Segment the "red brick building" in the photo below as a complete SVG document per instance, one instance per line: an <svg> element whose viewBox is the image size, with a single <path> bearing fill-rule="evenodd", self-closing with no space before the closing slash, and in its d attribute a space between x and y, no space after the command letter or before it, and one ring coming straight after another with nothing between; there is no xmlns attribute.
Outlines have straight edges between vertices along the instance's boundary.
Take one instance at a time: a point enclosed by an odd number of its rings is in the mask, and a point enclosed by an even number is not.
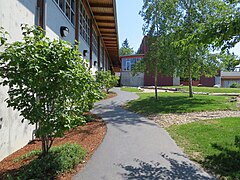
<svg viewBox="0 0 240 180"><path fill-rule="evenodd" d="M165 86L180 85L180 78L178 77L164 76L160 74L158 76L158 86ZM154 84L154 73L150 73L152 72L148 73L144 73L144 86L153 86ZM146 55L148 51L147 39L147 36L144 36L144 37L140 46L137 53Z"/></svg>

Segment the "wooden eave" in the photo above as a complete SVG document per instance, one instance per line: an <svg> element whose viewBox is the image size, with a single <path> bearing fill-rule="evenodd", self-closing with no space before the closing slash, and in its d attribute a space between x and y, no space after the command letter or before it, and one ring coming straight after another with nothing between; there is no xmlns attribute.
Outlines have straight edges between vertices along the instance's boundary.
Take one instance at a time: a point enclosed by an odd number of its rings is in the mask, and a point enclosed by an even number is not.
<svg viewBox="0 0 240 180"><path fill-rule="evenodd" d="M112 64L114 68L115 67L121 67L119 56L118 35L117 17L116 8L116 0L88 0L93 15L103 43L106 48L108 54Z"/></svg>

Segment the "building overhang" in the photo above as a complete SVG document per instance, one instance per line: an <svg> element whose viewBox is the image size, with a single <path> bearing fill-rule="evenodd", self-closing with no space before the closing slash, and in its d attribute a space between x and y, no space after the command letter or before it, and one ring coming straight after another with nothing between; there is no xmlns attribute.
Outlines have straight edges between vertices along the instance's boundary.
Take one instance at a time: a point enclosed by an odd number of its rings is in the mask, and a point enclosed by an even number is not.
<svg viewBox="0 0 240 180"><path fill-rule="evenodd" d="M113 69L117 69L121 67L121 64L119 58L119 53L118 36L118 32L116 4L116 0L100 0L102 1L96 0L88 0L92 12L98 29L102 40L109 56Z"/></svg>

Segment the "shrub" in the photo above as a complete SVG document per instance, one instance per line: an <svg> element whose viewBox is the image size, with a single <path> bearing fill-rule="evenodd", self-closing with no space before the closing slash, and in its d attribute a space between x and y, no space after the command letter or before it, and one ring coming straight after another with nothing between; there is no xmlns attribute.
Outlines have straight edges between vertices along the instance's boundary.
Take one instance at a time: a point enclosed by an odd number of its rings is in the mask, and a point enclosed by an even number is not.
<svg viewBox="0 0 240 180"><path fill-rule="evenodd" d="M100 99L100 89L94 78L88 70L83 59L80 56L77 44L74 48L69 43L62 40L50 40L45 34L43 30L39 27L29 27L26 25L22 25L23 40L5 45L5 51L0 54L1 65L0 68L1 85L5 85L9 86L8 93L9 97L6 101L9 107L19 110L23 119L29 120L31 124L39 123L39 127L36 133L42 139L42 150L43 154L47 154L51 146L53 138L62 136L64 132L81 124L85 123L83 113L92 109L94 102Z"/></svg>
<svg viewBox="0 0 240 180"><path fill-rule="evenodd" d="M51 149L47 155L43 156L40 157L32 161L28 164L22 167L19 171L17 175L20 179L53 179L53 178L67 170L74 168L74 166L80 163L84 158L86 154L86 152L80 145L76 144L70 144L68 143L61 146L51 148Z"/></svg>
<svg viewBox="0 0 240 180"><path fill-rule="evenodd" d="M96 74L96 80L100 85L101 88L106 90L107 94L109 92L109 88L110 89L118 84L119 77L115 76L111 74L111 71L98 71Z"/></svg>
<svg viewBox="0 0 240 180"><path fill-rule="evenodd" d="M240 88L240 84L238 83L232 83L230 86L230 88Z"/></svg>

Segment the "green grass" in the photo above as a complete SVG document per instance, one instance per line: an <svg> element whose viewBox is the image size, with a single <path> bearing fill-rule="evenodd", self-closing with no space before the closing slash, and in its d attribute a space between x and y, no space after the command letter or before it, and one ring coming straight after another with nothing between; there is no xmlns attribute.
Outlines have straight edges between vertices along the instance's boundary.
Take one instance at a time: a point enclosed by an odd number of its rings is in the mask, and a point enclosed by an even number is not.
<svg viewBox="0 0 240 180"><path fill-rule="evenodd" d="M136 100L129 102L126 106L129 110L145 115L159 114L160 112L161 114L168 113L175 113L198 112L205 111L228 110L237 110L236 103L237 102L231 102L229 101L229 97L221 96L196 95L195 94L193 98L188 98L188 94L180 93L167 93L163 92L165 93L158 93L159 97L159 101L156 101L154 97L154 93L140 93L138 94L140 98Z"/></svg>
<svg viewBox="0 0 240 180"><path fill-rule="evenodd" d="M175 140L179 146L181 146L188 155L192 159L202 164L206 168L216 173L229 178L230 179L240 179L240 150L234 144L235 137L240 134L240 118L224 118L222 119L208 120L197 122L181 125L175 125L167 128L167 130Z"/></svg>
<svg viewBox="0 0 240 180"><path fill-rule="evenodd" d="M199 92L214 93L240 93L240 88L222 88L206 87L199 87L193 86L193 91L195 92ZM171 86L168 88L180 88L185 91L188 91L188 86Z"/></svg>
<svg viewBox="0 0 240 180"><path fill-rule="evenodd" d="M121 89L122 91L133 92L142 92L142 90L138 90L138 88L134 87L122 87Z"/></svg>

